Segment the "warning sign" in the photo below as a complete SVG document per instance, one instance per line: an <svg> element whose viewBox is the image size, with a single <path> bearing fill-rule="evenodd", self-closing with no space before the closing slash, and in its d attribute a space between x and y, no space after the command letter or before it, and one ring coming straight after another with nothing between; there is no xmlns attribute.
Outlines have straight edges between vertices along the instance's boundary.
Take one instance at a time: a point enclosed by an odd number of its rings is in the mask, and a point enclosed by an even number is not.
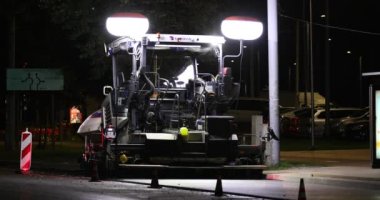
<svg viewBox="0 0 380 200"><path fill-rule="evenodd" d="M71 108L70 109L70 124L73 124L82 123L82 114L78 108L74 106Z"/></svg>

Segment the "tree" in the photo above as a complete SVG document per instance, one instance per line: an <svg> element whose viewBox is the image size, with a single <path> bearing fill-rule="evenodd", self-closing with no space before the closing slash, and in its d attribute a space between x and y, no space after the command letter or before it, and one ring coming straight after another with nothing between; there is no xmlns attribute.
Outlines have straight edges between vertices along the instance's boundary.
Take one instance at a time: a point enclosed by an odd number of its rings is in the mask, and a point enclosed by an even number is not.
<svg viewBox="0 0 380 200"><path fill-rule="evenodd" d="M9 55L8 60L8 68L15 68L16 64L16 45L15 41L16 33L16 16L22 14L20 13L26 12L26 8L29 4L29 2L25 2L20 0L16 1L17 0L9 1L1 1L1 13L5 16L7 20L9 25L8 34L9 41L8 54ZM9 92L7 95L6 121L5 146L5 150L15 150L15 143L16 127L17 123L16 119L17 117L16 100L16 96L15 92ZM19 6L17 5L22 4Z"/></svg>
<svg viewBox="0 0 380 200"><path fill-rule="evenodd" d="M150 33L161 32L179 33L192 34L211 34L216 32L212 29L219 28L219 24L217 23L220 19L218 12L220 10L221 4L216 0L205 1L195 0L160 0L156 1L142 0L125 0L113 1L91 0L83 0L79 1L73 0L64 1L50 0L40 0L40 7L47 10L50 14L53 22L60 25L73 43L80 51L80 58L88 60L92 66L96 66L95 72L101 72L96 75L102 75L106 67L105 65L103 43L114 39L105 31L105 19L113 13L122 11L137 12L145 14L150 19ZM214 24L218 24L216 28Z"/></svg>

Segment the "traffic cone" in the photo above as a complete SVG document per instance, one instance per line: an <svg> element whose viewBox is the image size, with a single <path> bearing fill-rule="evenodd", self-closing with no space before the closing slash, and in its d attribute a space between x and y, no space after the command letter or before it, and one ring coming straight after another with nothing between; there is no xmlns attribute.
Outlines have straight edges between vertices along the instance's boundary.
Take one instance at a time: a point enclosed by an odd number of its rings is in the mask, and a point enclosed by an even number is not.
<svg viewBox="0 0 380 200"><path fill-rule="evenodd" d="M98 169L98 165L96 160L92 160L91 163L92 164L91 169L91 177L90 182L98 182L100 181L99 176Z"/></svg>
<svg viewBox="0 0 380 200"><path fill-rule="evenodd" d="M149 188L153 188L157 189L162 187L159 185L158 179L158 175L157 170L154 170L153 173L153 175L150 186L149 187Z"/></svg>
<svg viewBox="0 0 380 200"><path fill-rule="evenodd" d="M306 200L306 195L304 183L303 177L302 179L301 177L300 184L298 198L298 200Z"/></svg>
<svg viewBox="0 0 380 200"><path fill-rule="evenodd" d="M218 176L215 190L215 196L219 197L222 196L223 196L223 190L222 185L221 176Z"/></svg>

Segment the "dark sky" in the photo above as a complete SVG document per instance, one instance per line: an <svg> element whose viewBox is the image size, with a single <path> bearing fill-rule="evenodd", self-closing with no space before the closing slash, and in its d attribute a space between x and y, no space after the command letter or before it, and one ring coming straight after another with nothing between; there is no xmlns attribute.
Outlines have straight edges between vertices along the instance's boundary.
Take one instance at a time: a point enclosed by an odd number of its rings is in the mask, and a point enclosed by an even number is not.
<svg viewBox="0 0 380 200"><path fill-rule="evenodd" d="M368 83L364 78L363 83L362 94L360 94L359 82L360 83L359 57L362 57L362 71L365 72L380 70L380 62L378 58L380 51L378 47L380 44L380 28L377 21L378 19L377 13L380 8L376 1L360 1L356 0L342 1L335 1L329 0L329 37L331 40L328 45L330 53L330 92L332 101L340 105L351 106L359 106L360 102L359 96L362 95L364 100L361 105L369 105L365 100L368 94ZM309 21L309 1L297 0L280 0L279 37L280 73L284 74L288 74L288 70L295 61L296 55L295 51L296 27L295 25L296 19L300 19L301 47L301 53L306 51L306 48L302 47L305 43L305 20ZM321 18L321 14L326 14L326 5L324 0L313 0L313 43L314 77L315 91L325 94L325 75L326 29L326 18ZM300 78L305 80L306 73L302 70L305 66L300 63L301 71ZM281 83L289 82L289 78L280 74ZM300 87L303 88L305 84L301 83ZM346 53L351 50L351 54Z"/></svg>
<svg viewBox="0 0 380 200"><path fill-rule="evenodd" d="M354 106L359 106L359 56L363 57L362 68L364 72L380 70L380 62L378 58L380 39L377 13L380 9L376 1L361 1L357 0L337 1L330 0L329 5L330 38L333 39L329 43L330 59L331 85L330 83L332 101L341 105ZM309 18L308 4L310 0L279 0L279 46L280 90L294 90L294 64L296 60L296 22L299 21L300 35L300 89L305 87L304 81L308 79L305 72L307 66L304 60L307 50L305 46L305 25ZM17 57L17 66L21 65L26 56L33 54L50 59L55 47L65 48L65 52L55 53L54 56L62 56L62 59L67 59L71 56L76 56L75 44L68 43L57 25L52 24L46 16L40 12L34 12L33 20L29 20L24 28L19 28L18 43L20 51ZM325 95L325 53L326 49L325 42L325 18L319 17L325 13L325 0L313 0L313 16L314 22L313 33L315 81L315 90ZM262 0L223 0L227 2L233 2L232 6L224 8L224 15L249 15L260 18L266 26L266 1ZM244 58L249 59L260 51L261 72L257 82L258 90L264 89L267 84L267 65L266 28L264 34L258 41L244 43L255 51L248 50ZM1 102L4 102L5 82L5 69L8 64L8 40L7 29L3 28L0 37L2 46L0 54L1 75ZM36 25L55 30L59 35L38 35ZM47 48L36 45L37 40L51 40ZM7 18L2 12L0 22L1 27L8 27ZM363 96L367 96L367 85L362 85ZM228 40L226 48L233 47L237 44ZM44 67L42 62L37 65ZM352 54L346 54L349 49ZM29 34L25 38L22 34Z"/></svg>

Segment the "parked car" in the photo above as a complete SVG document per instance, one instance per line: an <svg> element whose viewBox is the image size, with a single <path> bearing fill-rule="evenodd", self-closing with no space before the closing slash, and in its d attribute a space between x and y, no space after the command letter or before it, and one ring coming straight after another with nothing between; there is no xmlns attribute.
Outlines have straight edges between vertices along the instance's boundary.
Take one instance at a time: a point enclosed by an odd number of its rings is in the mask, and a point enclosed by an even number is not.
<svg viewBox="0 0 380 200"><path fill-rule="evenodd" d="M368 109L364 109L365 112L360 115L341 119L340 121L332 126L332 132L335 136L345 138L358 139L362 140L369 139L369 113Z"/></svg>
<svg viewBox="0 0 380 200"><path fill-rule="evenodd" d="M282 133L286 135L305 136L309 136L311 133L311 108L301 108L281 115L281 129ZM326 115L325 109L321 107L314 108L314 132L315 136L320 137L324 135ZM333 123L338 120L352 115L356 115L363 110L359 108L330 108L330 123Z"/></svg>
<svg viewBox="0 0 380 200"><path fill-rule="evenodd" d="M305 107L306 108L301 108L297 109L284 113L280 116L280 131L282 135L297 136L304 136L308 131L308 127L309 121L311 117L311 108Z"/></svg>
<svg viewBox="0 0 380 200"><path fill-rule="evenodd" d="M343 118L351 117L353 116L357 116L363 112L362 109L358 108L331 108L330 111L330 124L335 124ZM324 135L325 129L326 113L325 109L320 109L315 113L314 126L314 133L316 136L320 136Z"/></svg>

